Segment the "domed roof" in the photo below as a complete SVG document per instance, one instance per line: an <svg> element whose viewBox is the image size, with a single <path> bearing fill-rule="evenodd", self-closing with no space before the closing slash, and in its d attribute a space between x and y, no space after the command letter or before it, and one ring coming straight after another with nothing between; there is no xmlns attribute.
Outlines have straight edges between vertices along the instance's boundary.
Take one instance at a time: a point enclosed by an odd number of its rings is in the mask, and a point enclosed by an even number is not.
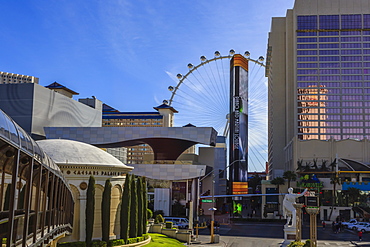
<svg viewBox="0 0 370 247"><path fill-rule="evenodd" d="M68 164L73 165L84 165L103 166L114 167L132 170L134 168L125 165L119 160L110 154L106 152L101 149L89 144L84 143L70 140L60 139L47 139L43 140L37 141L37 144L43 149L45 153L49 155L56 164L60 165L64 165Z"/></svg>

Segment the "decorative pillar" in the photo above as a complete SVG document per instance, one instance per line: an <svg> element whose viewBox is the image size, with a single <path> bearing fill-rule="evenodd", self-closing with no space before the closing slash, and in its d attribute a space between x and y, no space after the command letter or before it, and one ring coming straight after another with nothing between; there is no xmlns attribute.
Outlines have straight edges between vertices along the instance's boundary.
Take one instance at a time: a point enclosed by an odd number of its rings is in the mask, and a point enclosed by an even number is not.
<svg viewBox="0 0 370 247"><path fill-rule="evenodd" d="M319 212L319 208L317 207L307 207L306 210L307 212L310 216L310 238L311 242L310 247L317 247L317 224L316 217Z"/></svg>
<svg viewBox="0 0 370 247"><path fill-rule="evenodd" d="M304 205L305 204L301 204L295 203L297 204L293 204L293 205L296 210L296 241L301 241L302 237L302 227L301 210Z"/></svg>

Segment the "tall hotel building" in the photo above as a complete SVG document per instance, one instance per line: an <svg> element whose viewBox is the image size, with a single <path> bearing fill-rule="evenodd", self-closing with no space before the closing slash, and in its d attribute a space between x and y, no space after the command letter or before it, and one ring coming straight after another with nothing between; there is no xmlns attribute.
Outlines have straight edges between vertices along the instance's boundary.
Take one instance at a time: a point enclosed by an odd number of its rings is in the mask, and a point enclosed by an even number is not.
<svg viewBox="0 0 370 247"><path fill-rule="evenodd" d="M296 0L293 9L287 10L286 17L279 17L273 18L268 40L267 63L266 74L269 80L269 98L268 102L269 116L269 175L273 177L281 176L285 170L296 170L296 163L298 159L305 159L296 153L300 148L301 143L316 140L328 143L343 140L363 140L370 137L370 0ZM323 158L330 160L334 155L329 155ZM319 142L311 142L312 147Z"/></svg>

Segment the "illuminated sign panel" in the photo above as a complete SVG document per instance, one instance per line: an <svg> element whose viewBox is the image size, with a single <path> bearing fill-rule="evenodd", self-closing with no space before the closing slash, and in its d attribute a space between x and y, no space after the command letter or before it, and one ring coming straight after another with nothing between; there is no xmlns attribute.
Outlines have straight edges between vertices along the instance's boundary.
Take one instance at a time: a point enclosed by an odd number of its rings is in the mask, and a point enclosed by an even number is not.
<svg viewBox="0 0 370 247"><path fill-rule="evenodd" d="M230 180L233 182L247 182L247 162L246 162L248 155L248 82L248 60L240 54L235 54L231 60L230 69L230 130L229 153L229 163L236 161L230 168ZM242 162L237 160L246 160Z"/></svg>
<svg viewBox="0 0 370 247"><path fill-rule="evenodd" d="M248 194L248 182L233 182L232 185L233 183L232 189L233 187L232 193L233 195L242 194Z"/></svg>

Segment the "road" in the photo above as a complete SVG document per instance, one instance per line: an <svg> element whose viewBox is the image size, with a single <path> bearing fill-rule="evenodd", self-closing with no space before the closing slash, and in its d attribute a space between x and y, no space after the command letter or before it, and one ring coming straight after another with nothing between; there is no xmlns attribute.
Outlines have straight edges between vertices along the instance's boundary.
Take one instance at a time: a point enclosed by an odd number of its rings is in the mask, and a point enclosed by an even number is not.
<svg viewBox="0 0 370 247"><path fill-rule="evenodd" d="M201 240L202 244L192 246L217 246L240 247L275 247L280 246L284 238L283 227L283 223L272 223L250 222L245 222L241 223L235 223L228 225L222 225L219 230L220 240L220 244L206 244L210 242L209 229L201 230L199 239ZM347 229L337 234L332 231L330 227L328 227L324 230L320 225L317 230L318 242L318 246L336 246L338 247L359 246L363 247L370 246L370 233L365 233L363 236L363 242L358 241L357 233ZM303 227L302 239L309 239L309 228L306 223Z"/></svg>

